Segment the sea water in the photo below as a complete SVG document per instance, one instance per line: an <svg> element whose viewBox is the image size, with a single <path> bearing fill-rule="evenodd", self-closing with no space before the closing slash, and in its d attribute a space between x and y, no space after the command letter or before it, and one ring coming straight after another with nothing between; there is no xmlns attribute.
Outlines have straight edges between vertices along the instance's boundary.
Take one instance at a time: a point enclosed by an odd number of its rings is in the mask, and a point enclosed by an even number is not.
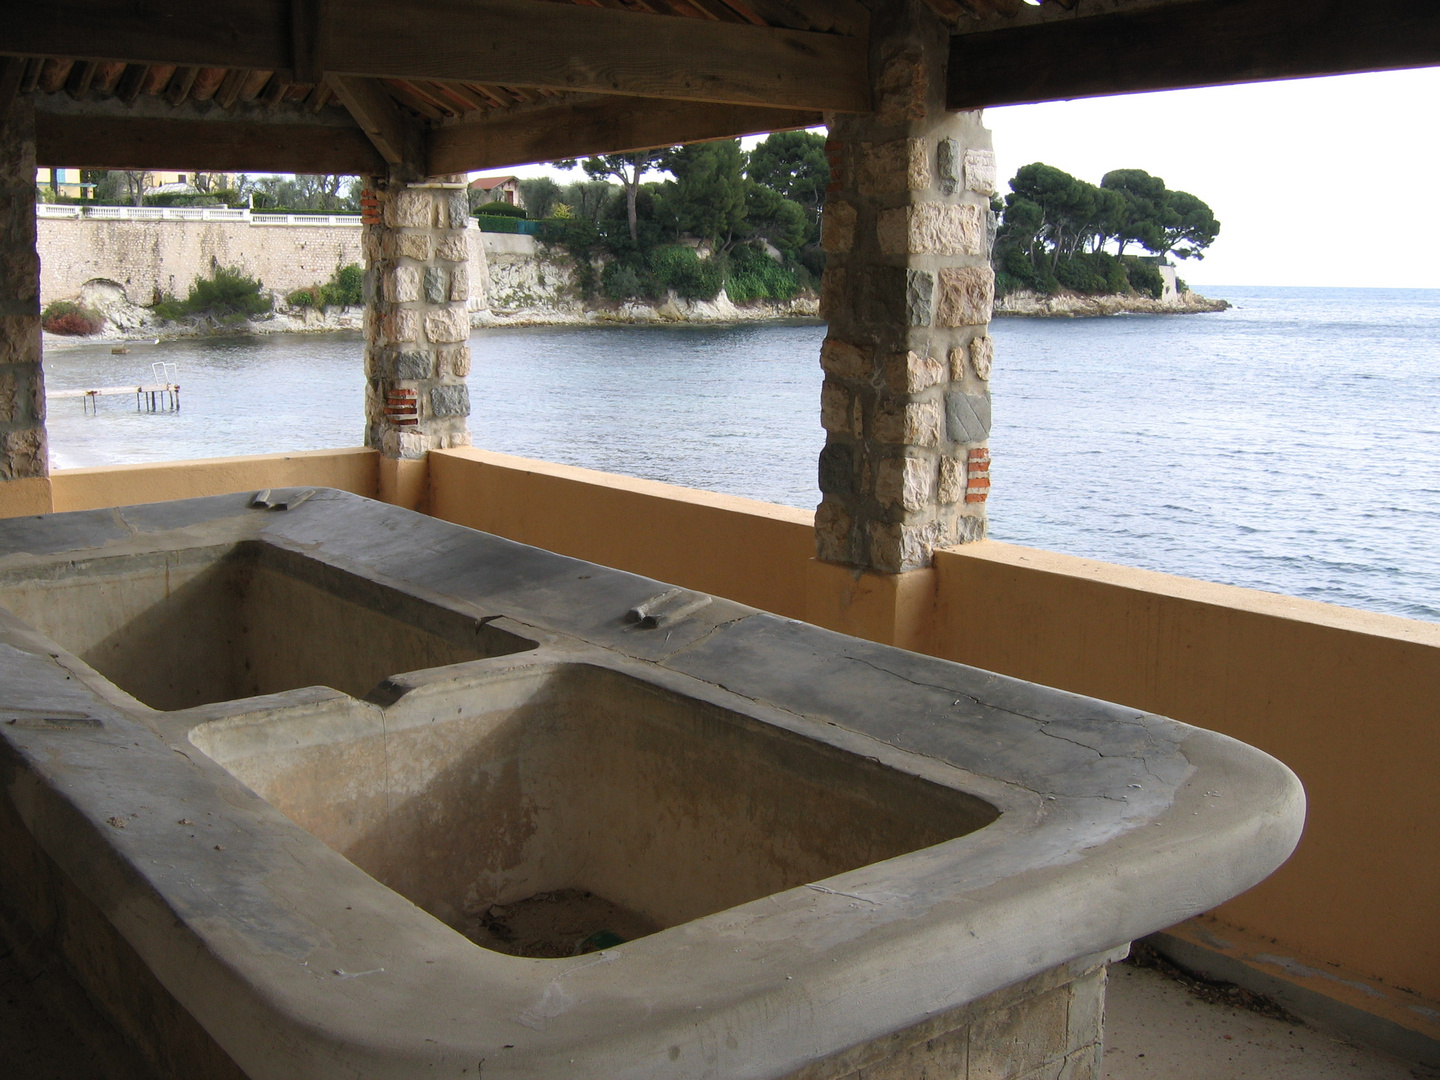
<svg viewBox="0 0 1440 1080"><path fill-rule="evenodd" d="M1194 577L1440 622L1440 291L1212 288L1234 306L1219 314L996 321L990 529L996 539ZM807 508L816 504L821 325L771 325L489 329L472 336L472 432L477 446ZM52 460L56 468L357 445L362 438L363 378L358 334L211 339L132 346L130 355L112 356L107 345L52 350L45 359L49 390L151 382L150 363L167 359L180 365L181 407L177 413L136 411L134 397L104 398L92 415L74 398L50 402Z"/></svg>

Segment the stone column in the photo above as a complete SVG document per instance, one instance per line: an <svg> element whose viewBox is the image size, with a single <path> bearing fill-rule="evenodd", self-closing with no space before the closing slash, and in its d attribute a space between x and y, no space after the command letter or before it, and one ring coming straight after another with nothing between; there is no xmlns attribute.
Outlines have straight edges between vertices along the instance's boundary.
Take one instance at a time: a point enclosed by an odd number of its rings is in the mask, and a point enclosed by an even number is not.
<svg viewBox="0 0 1440 1080"><path fill-rule="evenodd" d="M0 516L49 511L50 504L39 303L39 260L36 248L35 188L36 165L35 122L31 96L17 95L7 115L0 117Z"/></svg>
<svg viewBox="0 0 1440 1080"><path fill-rule="evenodd" d="M468 300L468 249L465 229L470 218L463 175L408 182L398 179L372 180L363 198L363 243L366 260L366 444L382 454L381 498L418 508L423 505L424 459L429 450L471 445L467 423L470 407L466 378L470 367Z"/></svg>
<svg viewBox="0 0 1440 1080"><path fill-rule="evenodd" d="M819 559L892 574L930 566L933 549L983 538L988 488L990 401L987 384L993 348L987 329L993 302L989 198L996 188L996 165L979 112L949 113L943 108L949 30L922 0L887 0L874 10L871 33L871 67L876 109L873 114L829 116L831 181L826 200L822 241L827 257L820 309L830 328L823 347L822 423L828 435L818 468L823 500L815 515Z"/></svg>

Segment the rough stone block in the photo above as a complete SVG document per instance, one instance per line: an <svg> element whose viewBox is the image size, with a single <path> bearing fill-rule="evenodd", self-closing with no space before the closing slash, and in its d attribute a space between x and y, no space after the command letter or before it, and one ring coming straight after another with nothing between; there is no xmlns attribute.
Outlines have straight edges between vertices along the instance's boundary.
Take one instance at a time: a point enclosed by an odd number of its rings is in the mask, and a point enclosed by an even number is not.
<svg viewBox="0 0 1440 1080"><path fill-rule="evenodd" d="M877 118L881 123L890 124L920 121L926 117L929 85L925 56L920 50L911 48L896 52L883 61L875 89L875 105Z"/></svg>
<svg viewBox="0 0 1440 1080"><path fill-rule="evenodd" d="M872 371L871 353L867 350L831 336L824 340L821 350L821 366L825 372L838 378L859 381L867 379Z"/></svg>
<svg viewBox="0 0 1440 1080"><path fill-rule="evenodd" d="M936 324L943 327L983 325L990 321L994 298L994 276L989 267L950 267L939 270L939 298L936 307Z"/></svg>
<svg viewBox="0 0 1440 1080"><path fill-rule="evenodd" d="M440 304L447 301L447 291L444 271L438 266L429 266L423 269L423 288L425 301L431 304Z"/></svg>
<svg viewBox="0 0 1440 1080"><path fill-rule="evenodd" d="M394 309L383 316L383 333L384 341L389 344L405 344L418 341L420 333L420 323L419 312L411 309Z"/></svg>
<svg viewBox="0 0 1440 1080"><path fill-rule="evenodd" d="M448 299L457 302L467 301L469 297L469 284L468 263L460 263L453 268L450 275L450 283Z"/></svg>
<svg viewBox="0 0 1440 1080"><path fill-rule="evenodd" d="M943 546L947 546L977 542L986 538L987 521L983 514L983 510L978 508L969 508L951 523L950 537Z"/></svg>
<svg viewBox="0 0 1440 1080"><path fill-rule="evenodd" d="M907 140L907 165L906 178L908 191L923 191L931 187L932 177L928 144L924 138L912 138Z"/></svg>
<svg viewBox="0 0 1440 1080"><path fill-rule="evenodd" d="M955 386L945 394L946 432L950 440L957 443L974 443L983 442L988 438L991 424L991 402L988 394L969 394Z"/></svg>
<svg viewBox="0 0 1440 1080"><path fill-rule="evenodd" d="M387 234L383 229L370 225L365 225L362 230L362 250L365 262L372 265L386 255L384 240Z"/></svg>
<svg viewBox="0 0 1440 1080"><path fill-rule="evenodd" d="M935 275L928 271L911 269L906 271L906 314L908 324L912 326L930 326L932 319L933 300L935 289ZM941 270L942 276L948 271Z"/></svg>
<svg viewBox="0 0 1440 1080"><path fill-rule="evenodd" d="M911 140L901 139L895 141L876 143L860 142L856 165L857 185L861 194L871 196L902 192L910 189L910 176Z"/></svg>
<svg viewBox="0 0 1440 1080"><path fill-rule="evenodd" d="M983 254L985 241L984 210L975 205L929 202L883 211L878 217L877 236L882 252L888 255L911 254L932 254L948 256Z"/></svg>
<svg viewBox="0 0 1440 1080"><path fill-rule="evenodd" d="M987 335L981 335L972 340L969 348L971 363L976 375L982 380L989 380L993 366L994 348L993 338Z"/></svg>
<svg viewBox="0 0 1440 1080"><path fill-rule="evenodd" d="M453 262L464 262L468 260L469 252L466 237L464 231L447 231L435 239L434 254L435 259Z"/></svg>
<svg viewBox="0 0 1440 1080"><path fill-rule="evenodd" d="M22 412L24 405L15 373L11 371L0 372L0 423L13 423L23 419Z"/></svg>
<svg viewBox="0 0 1440 1080"><path fill-rule="evenodd" d="M418 350L399 351L395 356L393 377L398 380L426 380L435 376L431 357L427 352Z"/></svg>
<svg viewBox="0 0 1440 1080"><path fill-rule="evenodd" d="M365 270L362 279L362 303L368 307L375 302L377 294L377 281L379 277L379 271L372 265Z"/></svg>
<svg viewBox="0 0 1440 1080"><path fill-rule="evenodd" d="M446 371L455 376L461 378L467 377L471 369L472 355L468 345L445 347L439 350L439 359L442 372Z"/></svg>
<svg viewBox="0 0 1440 1080"><path fill-rule="evenodd" d="M433 441L426 433L410 428L387 427L382 433L379 448L384 456L397 459L420 459L433 447Z"/></svg>
<svg viewBox="0 0 1440 1080"><path fill-rule="evenodd" d="M385 215L386 224L394 228L427 228L432 226L432 196L428 190L408 188L397 192L386 202Z"/></svg>
<svg viewBox="0 0 1440 1080"><path fill-rule="evenodd" d="M0 315L0 363L25 364L39 364L41 359L41 329L39 315Z"/></svg>
<svg viewBox="0 0 1440 1080"><path fill-rule="evenodd" d="M469 320L463 308L455 307L448 307L434 310L427 310L424 314L425 337L428 341L439 344L465 341L469 335Z"/></svg>
<svg viewBox="0 0 1440 1080"><path fill-rule="evenodd" d="M934 488L934 468L930 460L923 457L907 456L882 458L877 465L875 483L875 497L883 506L898 506L909 512L923 510L931 504Z"/></svg>
<svg viewBox="0 0 1440 1080"><path fill-rule="evenodd" d="M458 229L464 227L468 222L470 214L468 198L466 192L452 192L446 200L447 208L447 223L450 228Z"/></svg>
<svg viewBox="0 0 1440 1080"><path fill-rule="evenodd" d="M430 394L431 413L436 417L461 417L468 416L470 412L470 404L468 387L462 384L446 384L431 388Z"/></svg>
<svg viewBox="0 0 1440 1080"><path fill-rule="evenodd" d="M988 196L994 194L998 189L997 161L993 151L983 149L971 148L966 150L964 160L965 185L970 190Z"/></svg>
<svg viewBox="0 0 1440 1080"><path fill-rule="evenodd" d="M854 450L850 445L842 443L829 443L823 448L819 457L818 482L822 494L851 494L854 490Z"/></svg>
<svg viewBox="0 0 1440 1080"><path fill-rule="evenodd" d="M940 503L950 505L960 502L966 493L967 479L966 464L964 460L948 456L942 458L939 464L939 471L937 497Z"/></svg>
<svg viewBox="0 0 1440 1080"><path fill-rule="evenodd" d="M946 195L952 195L960 188L962 167L961 152L958 140L951 138L943 138L937 142L937 175L939 190Z"/></svg>
<svg viewBox="0 0 1440 1080"><path fill-rule="evenodd" d="M968 1041L966 1029L961 1028L903 1049L864 1068L853 1080L964 1080L968 1069Z"/></svg>
<svg viewBox="0 0 1440 1080"><path fill-rule="evenodd" d="M826 201L823 212L821 241L823 250L828 253L837 254L849 252L853 246L857 212L853 204L840 200Z"/></svg>
<svg viewBox="0 0 1440 1080"><path fill-rule="evenodd" d="M427 262L431 257L431 239L428 233L419 232L407 233L391 232L387 234L386 245L389 249L386 253L387 257L400 258L409 258L419 262Z"/></svg>
<svg viewBox="0 0 1440 1080"><path fill-rule="evenodd" d="M848 290L848 274L844 268L835 266L827 266L823 272L819 308L820 317L832 322L851 316Z"/></svg>
<svg viewBox="0 0 1440 1080"><path fill-rule="evenodd" d="M970 1028L969 1080L1009 1080L1062 1060L1066 1055L1069 987L1060 987L980 1018Z"/></svg>
<svg viewBox="0 0 1440 1080"><path fill-rule="evenodd" d="M822 387L821 398L821 425L827 432L852 433L851 395L842 385L827 379Z"/></svg>
<svg viewBox="0 0 1440 1080"><path fill-rule="evenodd" d="M882 572L897 573L930 566L934 548L943 545L944 526L937 521L913 523L908 522L896 523L872 522L868 527L871 566Z"/></svg>
<svg viewBox="0 0 1440 1080"><path fill-rule="evenodd" d="M37 426L9 430L0 435L0 481L23 479L33 477L42 477L48 474L48 452L45 428Z"/></svg>
<svg viewBox="0 0 1440 1080"><path fill-rule="evenodd" d="M852 518L845 508L828 499L818 506L815 515L815 526L817 558L826 561L840 563L854 563L851 538Z"/></svg>
<svg viewBox="0 0 1440 1080"><path fill-rule="evenodd" d="M884 362L885 384L890 391L897 394L914 394L946 380L945 366L937 359L927 354L922 355L912 351L890 354Z"/></svg>
<svg viewBox="0 0 1440 1080"><path fill-rule="evenodd" d="M421 269L411 265L397 265L386 276L386 299L391 302L402 303L418 301L420 296Z"/></svg>
<svg viewBox="0 0 1440 1080"><path fill-rule="evenodd" d="M942 410L939 402L921 402L882 400L875 409L872 435L876 442L891 444L905 444L919 446L935 446L940 442L942 427Z"/></svg>
<svg viewBox="0 0 1440 1080"><path fill-rule="evenodd" d="M1067 1049L1073 1051L1103 1041L1103 1032L1107 978L1107 971L1103 967L1076 980L1071 985L1067 1025Z"/></svg>

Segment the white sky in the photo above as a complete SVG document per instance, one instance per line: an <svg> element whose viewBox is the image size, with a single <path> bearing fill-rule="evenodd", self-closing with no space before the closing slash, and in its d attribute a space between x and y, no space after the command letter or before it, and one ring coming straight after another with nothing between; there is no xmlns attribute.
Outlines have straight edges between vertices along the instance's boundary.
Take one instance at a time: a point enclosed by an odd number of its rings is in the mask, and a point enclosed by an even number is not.
<svg viewBox="0 0 1440 1080"><path fill-rule="evenodd" d="M1284 285L1440 288L1440 68L1192 90L987 110L1002 178L1031 162L1040 160L1095 183L1111 168L1140 168L1163 178L1171 189L1187 190L1210 204L1223 228L1203 262L1182 263L1180 273L1191 285ZM520 175L551 173L544 166L514 169ZM578 170L554 176L561 182L584 177Z"/></svg>

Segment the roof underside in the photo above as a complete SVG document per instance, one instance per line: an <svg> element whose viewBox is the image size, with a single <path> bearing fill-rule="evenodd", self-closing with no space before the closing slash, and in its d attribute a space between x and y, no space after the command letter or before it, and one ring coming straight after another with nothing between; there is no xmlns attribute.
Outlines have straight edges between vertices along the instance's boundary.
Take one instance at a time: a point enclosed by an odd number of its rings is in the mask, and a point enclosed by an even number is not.
<svg viewBox="0 0 1440 1080"><path fill-rule="evenodd" d="M641 148L819 124L825 112L867 112L869 8L857 0L356 0L231 0L220 14L180 0L148 0L141 15L126 0L58 0L8 12L0 71L0 107L15 94L35 95L40 161L67 166L377 173L394 166L429 175L502 168L533 161ZM948 93L951 108L1440 63L1440 6L1404 0L1116 0L1050 0L1038 7L1015 0L925 0L955 27Z"/></svg>

